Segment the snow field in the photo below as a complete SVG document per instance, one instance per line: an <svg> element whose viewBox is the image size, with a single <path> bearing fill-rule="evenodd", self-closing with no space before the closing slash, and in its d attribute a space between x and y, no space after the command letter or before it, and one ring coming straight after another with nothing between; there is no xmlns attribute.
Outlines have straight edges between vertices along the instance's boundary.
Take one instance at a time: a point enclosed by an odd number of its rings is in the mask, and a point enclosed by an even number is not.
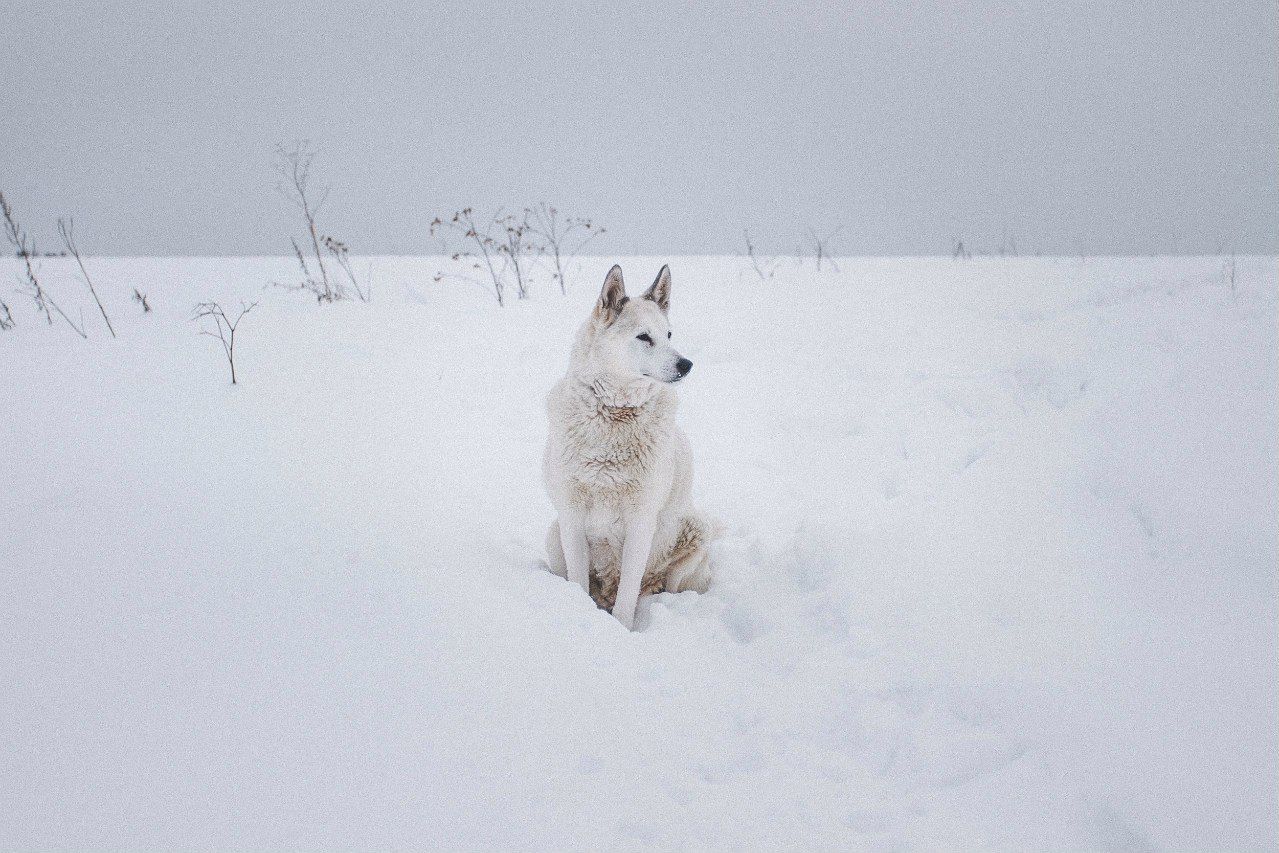
<svg viewBox="0 0 1279 853"><path fill-rule="evenodd" d="M0 674L0 847L442 847L454 849L1272 849L1277 839L1279 424L1275 259L1241 259L1234 293L1217 259L841 259L839 274L790 264L762 283L740 258L620 259L633 294L671 260L675 343L696 365L679 392L697 467L696 500L725 524L710 594L661 595L644 604L633 634L540 564L550 509L540 484L544 401L612 258L587 259L565 298L547 284L505 310L467 284L432 281L438 259L374 258L374 303L322 306L262 285L289 276L288 259L88 259L120 337L111 341L84 309L92 340L42 326L18 297L5 296L21 325L0 337ZM241 385L231 388L220 351L187 320L195 301L260 299L237 343ZM43 268L64 307L79 298L70 265L50 258ZM126 297L137 285L157 309L145 317Z"/></svg>

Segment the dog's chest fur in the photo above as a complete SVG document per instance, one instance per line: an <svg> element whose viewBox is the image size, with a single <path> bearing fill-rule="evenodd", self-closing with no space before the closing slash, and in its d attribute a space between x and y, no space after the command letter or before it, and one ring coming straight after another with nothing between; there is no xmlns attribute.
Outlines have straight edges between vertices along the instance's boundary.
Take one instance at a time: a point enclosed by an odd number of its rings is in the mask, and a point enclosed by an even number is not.
<svg viewBox="0 0 1279 853"><path fill-rule="evenodd" d="M623 511L631 506L644 494L651 494L654 481L664 476L674 422L674 396L662 391L640 405L630 406L609 405L586 391L574 395L562 422L562 471L567 495L582 509Z"/></svg>

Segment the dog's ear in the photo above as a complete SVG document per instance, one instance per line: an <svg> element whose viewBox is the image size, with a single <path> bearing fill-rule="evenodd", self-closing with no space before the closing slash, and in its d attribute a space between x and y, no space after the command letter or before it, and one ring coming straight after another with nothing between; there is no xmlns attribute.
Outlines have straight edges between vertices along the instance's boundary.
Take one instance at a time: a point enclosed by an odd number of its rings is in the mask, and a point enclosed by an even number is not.
<svg viewBox="0 0 1279 853"><path fill-rule="evenodd" d="M617 317L628 300L625 291L621 269L619 265L614 265L609 271L605 279L595 310L596 316L606 322L611 322Z"/></svg>
<svg viewBox="0 0 1279 853"><path fill-rule="evenodd" d="M668 313L670 302L670 296L671 276L669 266L663 265L651 287L643 294L643 298L654 301L664 313Z"/></svg>

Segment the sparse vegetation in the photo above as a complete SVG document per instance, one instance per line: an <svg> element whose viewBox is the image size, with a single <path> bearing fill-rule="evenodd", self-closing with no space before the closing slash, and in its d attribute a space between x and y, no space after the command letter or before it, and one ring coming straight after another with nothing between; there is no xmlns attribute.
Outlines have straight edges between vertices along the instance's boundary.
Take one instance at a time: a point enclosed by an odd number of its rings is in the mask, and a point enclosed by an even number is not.
<svg viewBox="0 0 1279 853"><path fill-rule="evenodd" d="M553 267L553 277L559 284L563 295L567 293L565 266L594 238L606 232L604 228L594 225L590 219L577 217L562 217L555 207L542 201L532 212L531 230L544 242L544 251L549 254Z"/></svg>
<svg viewBox="0 0 1279 853"><path fill-rule="evenodd" d="M1001 232L999 241L992 250L988 245L977 244L971 241L966 241L962 238L954 238L951 243L950 256L955 260L968 260L975 256L982 257L1020 257L1020 251L1019 244L1016 236L1008 233L1006 229ZM1035 253L1038 257L1043 252L1037 248Z"/></svg>
<svg viewBox="0 0 1279 853"><path fill-rule="evenodd" d="M215 302L206 302L197 304L192 321L213 320L214 330L209 330L207 326L201 329L201 334L217 338L221 345L229 365L232 385L237 384L237 378L235 358L235 340L237 329L241 321L258 303L241 304L241 310L232 321L220 304ZM143 300L145 306L145 296Z"/></svg>
<svg viewBox="0 0 1279 853"><path fill-rule="evenodd" d="M843 226L839 226L823 236L810 226L807 231L807 238L815 254L817 271L821 271L824 261L838 273L839 269L830 252L830 241L842 231Z"/></svg>
<svg viewBox="0 0 1279 853"><path fill-rule="evenodd" d="M100 299L84 264L74 238L74 224L71 218L59 218L57 224L58 230L66 252L74 258L79 268L81 275L91 294L112 337L116 338L116 334L105 309Z"/></svg>
<svg viewBox="0 0 1279 853"><path fill-rule="evenodd" d="M34 302L38 312L45 317L49 326L53 325L53 313L58 314L81 338L88 338L83 329L83 320L78 326L49 295L41 283L33 262L36 252L34 244L26 230L19 224L9 203L2 192L0 192L0 212L3 216L6 236L9 243L13 246L24 265L20 278L21 286L19 291L29 296Z"/></svg>
<svg viewBox="0 0 1279 853"><path fill-rule="evenodd" d="M446 231L451 232L462 240L464 248L453 253L450 258L456 262L468 261L471 268L482 273L486 272L499 306L504 305L505 295L504 269L498 269L497 261L502 255L501 244L492 237L493 222L482 231L475 220L473 208L468 207L454 213L448 220L437 217L431 223L429 233L433 236ZM482 279L463 274L439 272L435 277L436 282L446 278L458 278L485 286Z"/></svg>
<svg viewBox="0 0 1279 853"><path fill-rule="evenodd" d="M302 274L301 282L292 284L276 283L282 288L309 292L321 303L357 298L366 303L372 295L368 284L361 285L351 269L347 245L333 236L320 234L317 218L328 198L329 186L318 190L312 186L312 166L315 156L307 141L298 141L289 146L276 145L275 168L278 177L277 191L298 209L302 217L314 262L314 271L296 240L290 236L290 242ZM346 276L345 282L332 275L325 262L326 250Z"/></svg>
<svg viewBox="0 0 1279 853"><path fill-rule="evenodd" d="M498 212L487 222L468 206L446 218L437 216L430 224L430 236L450 235L462 245L451 249L446 241L441 246L454 263L464 263L471 272L441 271L435 275L436 282L448 278L473 282L491 290L500 305L504 305L509 285L514 287L518 298L525 299L530 295L532 274L539 266L548 266L552 278L558 282L562 293L567 293L567 267L585 245L606 230L585 218L565 217L553 206L543 202L535 208L524 208L519 214ZM544 265L538 263L544 256L550 261ZM514 277L508 286L508 272Z"/></svg>
<svg viewBox="0 0 1279 853"><path fill-rule="evenodd" d="M147 294L142 293L136 288L134 288L132 297L133 301L138 302L142 308L144 313L150 313L152 309L149 303Z"/></svg>
<svg viewBox="0 0 1279 853"><path fill-rule="evenodd" d="M498 247L499 252L504 254L510 267L514 271L517 296L520 300L528 298L529 292L528 272L530 263L534 262L544 252L544 247L537 243L529 221L531 211L526 207L520 216L509 214L497 219L497 224L504 229L504 240Z"/></svg>
<svg viewBox="0 0 1279 853"><path fill-rule="evenodd" d="M324 246L336 262L360 301L367 303L371 297L371 267L369 280L362 286L353 271L349 255L349 249L345 243L328 235L324 239Z"/></svg>
<svg viewBox="0 0 1279 853"><path fill-rule="evenodd" d="M758 257L748 231L744 229L743 234L748 258L754 271L763 282L773 278L776 270L777 262L776 258L765 260Z"/></svg>

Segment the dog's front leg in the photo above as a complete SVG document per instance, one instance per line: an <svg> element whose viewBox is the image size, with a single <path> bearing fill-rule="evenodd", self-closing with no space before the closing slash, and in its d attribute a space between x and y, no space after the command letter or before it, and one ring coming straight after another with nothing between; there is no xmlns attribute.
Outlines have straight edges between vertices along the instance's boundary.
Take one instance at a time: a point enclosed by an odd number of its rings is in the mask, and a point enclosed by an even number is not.
<svg viewBox="0 0 1279 853"><path fill-rule="evenodd" d="M559 519L559 533L566 566L567 580L580 585L589 595L589 550L584 517L579 514L561 512Z"/></svg>
<svg viewBox="0 0 1279 853"><path fill-rule="evenodd" d="M629 521L625 528L619 585L612 613L628 630L632 629L640 590L651 550L656 526L656 517L644 516Z"/></svg>

